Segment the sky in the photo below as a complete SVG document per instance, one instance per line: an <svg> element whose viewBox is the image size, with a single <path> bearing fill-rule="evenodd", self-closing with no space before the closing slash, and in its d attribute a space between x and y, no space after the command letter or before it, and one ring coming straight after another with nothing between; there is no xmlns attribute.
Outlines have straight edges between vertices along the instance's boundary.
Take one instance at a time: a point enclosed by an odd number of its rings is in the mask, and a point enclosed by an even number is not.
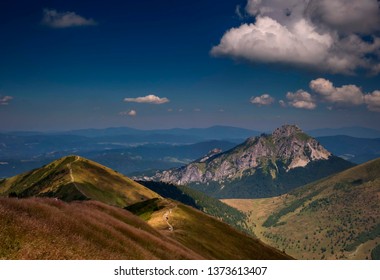
<svg viewBox="0 0 380 280"><path fill-rule="evenodd" d="M92 1L4 0L0 2L0 131L18 130L47 131L128 126L141 129L207 127L215 125L227 125L267 131L286 123L296 124L306 130L315 128L361 126L380 129L380 10L378 0L231 0L227 1L207 0L144 0L134 1L124 0Z"/></svg>

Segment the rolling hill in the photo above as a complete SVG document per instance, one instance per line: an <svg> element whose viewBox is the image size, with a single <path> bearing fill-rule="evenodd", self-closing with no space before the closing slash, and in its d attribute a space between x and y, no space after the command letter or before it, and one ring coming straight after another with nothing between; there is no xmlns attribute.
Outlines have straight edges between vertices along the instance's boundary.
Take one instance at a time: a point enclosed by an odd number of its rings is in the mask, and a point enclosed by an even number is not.
<svg viewBox="0 0 380 280"><path fill-rule="evenodd" d="M269 246L256 239L237 230L215 218L180 202L164 198L151 190L99 164L77 156L69 156L53 162L39 169L0 181L0 221L0 258L5 259L289 259L290 257L280 251Z"/></svg>
<svg viewBox="0 0 380 280"><path fill-rule="evenodd" d="M247 213L248 217L248 223L259 238L299 259L362 259L371 258L371 255L378 256L376 247L380 241L380 159L376 159L297 189L278 197L248 200L222 200L228 204Z"/></svg>
<svg viewBox="0 0 380 280"><path fill-rule="evenodd" d="M68 156L55 161L38 169L0 181L0 195L15 196L20 198L25 197L53 197L61 199L65 201L82 200L96 200L111 205L122 207L159 196L151 190L116 172L95 162L76 156Z"/></svg>

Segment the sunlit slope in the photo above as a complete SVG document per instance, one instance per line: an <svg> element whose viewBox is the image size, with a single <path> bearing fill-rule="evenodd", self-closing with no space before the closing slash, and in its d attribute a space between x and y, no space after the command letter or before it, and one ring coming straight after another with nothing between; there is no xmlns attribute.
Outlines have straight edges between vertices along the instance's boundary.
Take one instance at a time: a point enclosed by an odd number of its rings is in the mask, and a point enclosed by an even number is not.
<svg viewBox="0 0 380 280"><path fill-rule="evenodd" d="M122 207L141 201L161 196L123 175L112 170L97 163L77 156L68 156L53 162L40 168L5 180L0 183L0 195L23 197L39 196L42 197L55 197L67 201L92 199L100 201L107 204Z"/></svg>
<svg viewBox="0 0 380 280"><path fill-rule="evenodd" d="M223 200L226 203L248 213L248 222L255 233L259 238L297 258L316 259L362 259L371 258L371 252L380 241L380 158L342 172L330 177L297 189L285 195L273 198L246 200Z"/></svg>
<svg viewBox="0 0 380 280"><path fill-rule="evenodd" d="M26 199L0 198L0 259L202 259L202 257L160 233L136 216L123 209L106 205L96 201L87 201L67 203L59 200L48 198L30 198Z"/></svg>
<svg viewBox="0 0 380 280"><path fill-rule="evenodd" d="M290 257L252 237L238 231L226 224L198 210L175 201L166 199L152 199L126 208L143 218L154 228L165 234L169 237L177 241L181 244L207 259L287 259Z"/></svg>

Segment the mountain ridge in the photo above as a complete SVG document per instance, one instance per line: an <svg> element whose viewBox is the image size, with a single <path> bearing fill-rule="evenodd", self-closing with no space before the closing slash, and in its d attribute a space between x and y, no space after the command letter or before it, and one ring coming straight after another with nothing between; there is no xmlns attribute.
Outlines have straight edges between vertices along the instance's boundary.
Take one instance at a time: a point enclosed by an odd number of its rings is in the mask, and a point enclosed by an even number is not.
<svg viewBox="0 0 380 280"><path fill-rule="evenodd" d="M4 180L0 182L0 194L4 195L20 197L28 197L32 196L43 197L54 197L62 199L66 201L94 199L105 203L111 205L124 207L142 200L154 198L160 196L149 189L122 175L114 171L95 162L76 156L66 156L40 168Z"/></svg>

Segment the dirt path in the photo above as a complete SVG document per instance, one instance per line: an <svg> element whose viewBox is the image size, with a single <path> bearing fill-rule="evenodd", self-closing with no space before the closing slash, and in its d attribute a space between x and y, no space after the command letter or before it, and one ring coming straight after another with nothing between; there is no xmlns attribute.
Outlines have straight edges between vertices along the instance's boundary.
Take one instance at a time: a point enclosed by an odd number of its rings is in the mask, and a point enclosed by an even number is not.
<svg viewBox="0 0 380 280"><path fill-rule="evenodd" d="M169 217L172 212L172 211L176 206L168 210L163 214L163 218L166 223L167 223L169 231L174 231L174 227L169 223Z"/></svg>
<svg viewBox="0 0 380 280"><path fill-rule="evenodd" d="M68 167L71 181L71 184L72 182L75 186L75 180L73 175L72 166L71 168L72 163L74 163L74 162L79 160L79 159L78 155L73 162L72 162L67 164L67 168Z"/></svg>

